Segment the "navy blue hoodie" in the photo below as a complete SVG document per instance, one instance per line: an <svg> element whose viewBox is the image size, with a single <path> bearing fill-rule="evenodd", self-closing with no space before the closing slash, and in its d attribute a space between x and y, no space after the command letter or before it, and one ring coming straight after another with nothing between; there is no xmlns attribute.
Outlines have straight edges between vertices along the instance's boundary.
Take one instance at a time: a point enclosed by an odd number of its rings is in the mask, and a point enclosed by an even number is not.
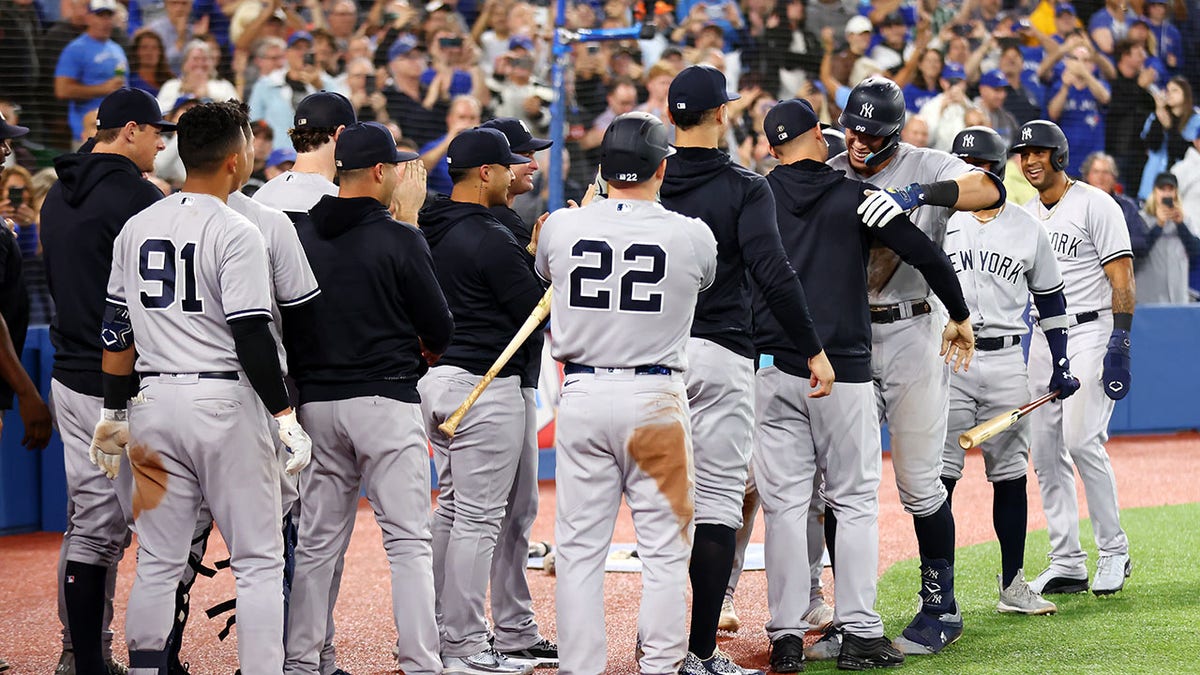
<svg viewBox="0 0 1200 675"><path fill-rule="evenodd" d="M100 335L115 238L130 217L163 198L161 190L142 178L141 172L129 158L111 153L72 153L55 158L55 166L59 179L48 192L41 211L40 227L48 284L56 309L50 328L51 339L55 348L53 377L77 392L92 396L102 396L101 364L102 346Z"/></svg>
<svg viewBox="0 0 1200 675"><path fill-rule="evenodd" d="M905 216L898 216L882 228L868 229L856 212L870 184L850 179L825 164L810 160L777 166L767 177L778 206L778 223L784 246L807 292L817 331L839 382L871 382L871 327L868 298L867 265L873 237L923 274L954 320L964 320L969 314L959 282L947 256ZM760 293L755 296L755 345L760 353L773 354L776 367L790 375L809 378L808 357L798 352Z"/></svg>
<svg viewBox="0 0 1200 675"><path fill-rule="evenodd" d="M666 178L660 192L663 206L684 215L701 219L711 228L717 243L717 274L714 284L699 296L691 333L693 337L708 339L744 357L754 357L752 322L751 280L755 283L799 350L813 357L823 349L809 314L805 293L784 251L777 226L774 200L765 178L734 163L726 153L718 149L683 147L667 160Z"/></svg>
<svg viewBox="0 0 1200 675"><path fill-rule="evenodd" d="M525 361L525 367L521 376L521 387L526 388L537 388L541 366L541 357L545 339L543 331L535 331L526 341L517 356ZM522 249L526 249L532 239L532 228L512 209L507 206L491 207L491 211L497 218L513 235ZM526 254L530 269L533 270L534 256Z"/></svg>
<svg viewBox="0 0 1200 675"><path fill-rule="evenodd" d="M302 321L285 320L290 371L298 383L301 402L340 400L363 396L380 396L412 403L420 402L415 383L429 369L421 353L421 341L430 352L443 353L450 341L455 325L436 279L428 246L416 227L394 220L381 202L371 198L342 198L326 195L309 211L309 217L296 219L297 231L322 293L311 302L312 312Z"/></svg>
<svg viewBox="0 0 1200 675"><path fill-rule="evenodd" d="M431 249L438 281L455 318L455 333L450 345L438 365L454 365L480 377L485 374L539 302L544 292L529 266L526 252L513 235L488 208L477 204L457 202L442 195L426 206L419 214L420 229ZM500 372L500 378L524 373L528 355L527 351L519 351Z"/></svg>

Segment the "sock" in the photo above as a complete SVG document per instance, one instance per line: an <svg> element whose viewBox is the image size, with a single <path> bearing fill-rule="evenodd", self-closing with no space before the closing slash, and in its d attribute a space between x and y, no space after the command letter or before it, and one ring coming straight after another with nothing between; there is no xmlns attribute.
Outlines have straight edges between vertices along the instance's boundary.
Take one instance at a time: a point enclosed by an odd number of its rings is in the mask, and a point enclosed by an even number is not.
<svg viewBox="0 0 1200 675"><path fill-rule="evenodd" d="M947 494L946 503L952 507L952 495L957 483L957 479L950 478L942 475L941 480L942 484L945 486Z"/></svg>
<svg viewBox="0 0 1200 675"><path fill-rule="evenodd" d="M928 559L945 559L950 566L954 565L955 534L954 521L948 500L931 514L923 517L913 517L921 557Z"/></svg>
<svg viewBox="0 0 1200 675"><path fill-rule="evenodd" d="M726 526L711 524L696 525L689 573L693 592L691 625L688 650L703 660L711 657L716 648L716 636L720 613L735 553L736 543L736 530Z"/></svg>
<svg viewBox="0 0 1200 675"><path fill-rule="evenodd" d="M993 484L994 493L992 515L994 528L1000 545L1002 560L1002 579L1003 587L1007 588L1022 568L1025 548L1028 506L1026 488L1027 478L1023 475L1018 478Z"/></svg>
<svg viewBox="0 0 1200 675"><path fill-rule="evenodd" d="M65 567L64 592L68 622L75 658L77 675L109 675L102 653L101 638L105 600L105 590L108 571L107 567L68 560Z"/></svg>
<svg viewBox="0 0 1200 675"><path fill-rule="evenodd" d="M834 564L835 558L835 549L837 522L835 511L831 508L827 507L825 511L824 521L825 543L831 565L831 569L837 569Z"/></svg>

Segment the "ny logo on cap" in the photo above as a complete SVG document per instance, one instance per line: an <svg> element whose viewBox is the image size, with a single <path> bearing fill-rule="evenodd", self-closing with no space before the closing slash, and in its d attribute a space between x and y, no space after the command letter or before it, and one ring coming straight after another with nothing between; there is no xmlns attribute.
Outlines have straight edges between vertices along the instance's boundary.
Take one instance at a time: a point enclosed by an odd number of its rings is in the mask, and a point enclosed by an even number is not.
<svg viewBox="0 0 1200 675"><path fill-rule="evenodd" d="M969 148L974 146L974 135L966 135L963 139L963 146Z"/></svg>
<svg viewBox="0 0 1200 675"><path fill-rule="evenodd" d="M676 108L679 109L686 109L686 103L682 102L677 102L676 104Z"/></svg>
<svg viewBox="0 0 1200 675"><path fill-rule="evenodd" d="M524 120L518 120L519 123L523 130L527 133L531 135L532 135L532 133Z"/></svg>
<svg viewBox="0 0 1200 675"><path fill-rule="evenodd" d="M873 112L874 108L873 104L867 103L863 103L860 112L861 116L869 119L873 119Z"/></svg>
<svg viewBox="0 0 1200 675"><path fill-rule="evenodd" d="M1032 137L1032 127L1027 127L1022 130L1022 140L1030 140Z"/></svg>

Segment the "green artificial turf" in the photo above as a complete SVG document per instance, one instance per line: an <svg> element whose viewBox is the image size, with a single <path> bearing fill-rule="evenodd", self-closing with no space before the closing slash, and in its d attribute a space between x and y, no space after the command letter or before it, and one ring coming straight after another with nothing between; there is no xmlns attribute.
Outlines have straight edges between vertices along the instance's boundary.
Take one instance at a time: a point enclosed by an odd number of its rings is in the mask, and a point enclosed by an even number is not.
<svg viewBox="0 0 1200 675"><path fill-rule="evenodd" d="M1200 673L1200 504L1124 510L1121 517L1131 542L1133 573L1122 592L1102 598L1087 594L1049 596L1058 606L1058 614L1046 616L1001 615L994 610L998 598L999 548L994 541L957 550L955 594L964 614L965 630L963 636L939 655L908 657L901 670L912 673L1061 673L1065 674L1134 673ZM909 622L917 606L918 560L908 560L892 566L880 580L877 607L884 619L887 636L895 638ZM1030 580L1044 568L1049 544L1045 530L1028 534L1025 576ZM1094 574L1096 554L1088 520L1081 527L1090 575ZM807 672L828 672L836 670L834 662L808 662Z"/></svg>

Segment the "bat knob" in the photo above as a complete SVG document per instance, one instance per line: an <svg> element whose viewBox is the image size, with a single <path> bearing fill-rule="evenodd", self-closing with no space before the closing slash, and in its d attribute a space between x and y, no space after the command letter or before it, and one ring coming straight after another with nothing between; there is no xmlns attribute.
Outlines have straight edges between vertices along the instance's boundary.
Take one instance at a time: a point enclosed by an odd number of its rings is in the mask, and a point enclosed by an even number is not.
<svg viewBox="0 0 1200 675"><path fill-rule="evenodd" d="M456 432L457 423L453 423L449 420L438 426L438 430L442 432L447 438L453 438Z"/></svg>

